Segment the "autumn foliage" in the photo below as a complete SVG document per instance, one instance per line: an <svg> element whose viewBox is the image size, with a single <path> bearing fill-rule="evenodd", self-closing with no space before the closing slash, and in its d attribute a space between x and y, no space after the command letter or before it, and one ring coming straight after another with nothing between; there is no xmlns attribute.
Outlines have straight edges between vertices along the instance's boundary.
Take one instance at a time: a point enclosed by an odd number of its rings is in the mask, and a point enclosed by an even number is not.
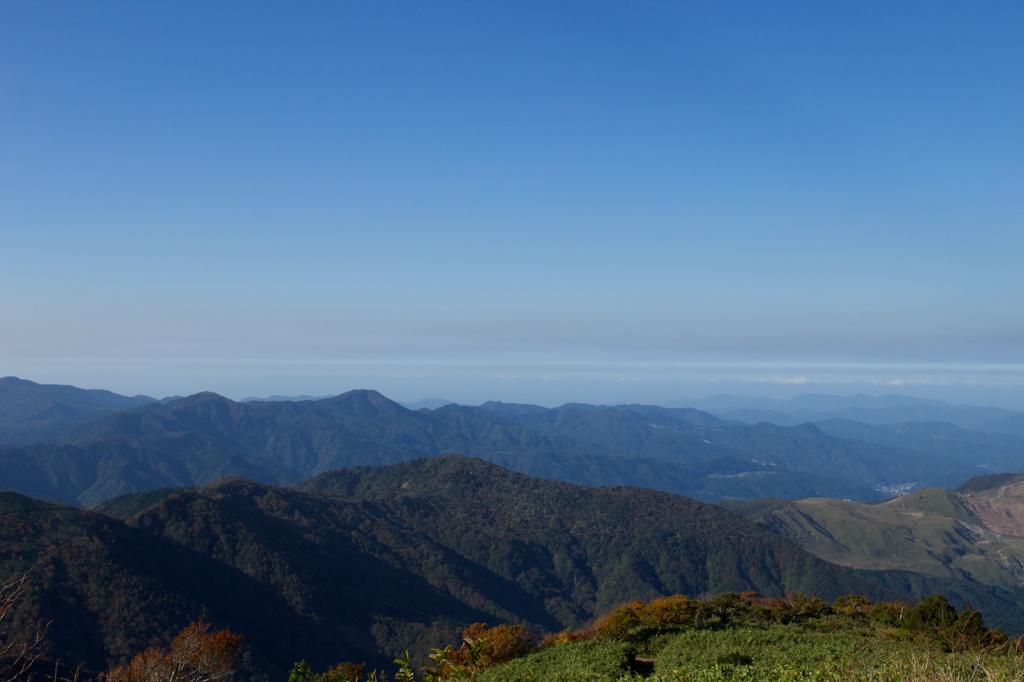
<svg viewBox="0 0 1024 682"><path fill-rule="evenodd" d="M136 655L129 664L108 671L103 677L104 682L214 682L230 679L239 668L239 653L242 637L226 629L210 633L210 624L205 622L193 622L181 631L172 641L168 651L152 648Z"/></svg>
<svg viewBox="0 0 1024 682"><path fill-rule="evenodd" d="M504 624L488 628L486 623L475 623L464 629L462 636L464 642L481 642L482 646L479 664L484 669L497 665L526 654L533 650L535 645L534 637L521 625ZM468 662L469 647L465 645L456 652L455 664L464 664Z"/></svg>

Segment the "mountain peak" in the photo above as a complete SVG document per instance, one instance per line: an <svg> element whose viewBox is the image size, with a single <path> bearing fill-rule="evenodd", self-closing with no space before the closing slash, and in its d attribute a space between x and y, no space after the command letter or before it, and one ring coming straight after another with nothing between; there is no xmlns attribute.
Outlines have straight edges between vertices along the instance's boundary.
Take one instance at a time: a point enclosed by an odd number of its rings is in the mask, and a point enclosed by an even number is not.
<svg viewBox="0 0 1024 682"><path fill-rule="evenodd" d="M208 391L204 391L184 397L173 399L164 404L170 409L174 409L176 407L191 406L209 403L234 403L230 399L213 392Z"/></svg>
<svg viewBox="0 0 1024 682"><path fill-rule="evenodd" d="M406 412L411 411L375 390L369 389L355 389L325 400L326 402L338 405L347 405L354 409L357 414L372 408L376 413L401 411Z"/></svg>

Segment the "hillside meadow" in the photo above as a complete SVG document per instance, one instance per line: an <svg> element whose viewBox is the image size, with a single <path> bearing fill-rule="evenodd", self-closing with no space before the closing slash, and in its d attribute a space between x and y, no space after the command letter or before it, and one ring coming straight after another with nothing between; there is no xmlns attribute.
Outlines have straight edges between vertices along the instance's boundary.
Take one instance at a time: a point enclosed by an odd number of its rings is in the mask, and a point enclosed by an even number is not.
<svg viewBox="0 0 1024 682"><path fill-rule="evenodd" d="M912 605L905 602L873 602L860 595L845 595L831 604L795 593L781 599L762 597L754 593L726 593L702 600L678 595L624 604L605 613L584 629L559 631L539 642L523 625L474 623L463 630L460 643L435 647L421 661L402 653L390 666L370 669L365 662L341 661L322 672L300 659L286 676L269 677L254 670L242 636L227 629L213 630L208 622L192 622L167 643L147 649L126 662L94 675L79 667L40 665L37 637L18 632L8 620L17 601L26 595L27 581L21 580L0 589L0 681L45 680L56 682L202 682L285 679L289 682L434 682L702 682L738 680L757 682L870 682L886 680L905 682L1011 681L1024 679L1024 642L985 627L980 613L968 607L958 610L939 594Z"/></svg>
<svg viewBox="0 0 1024 682"><path fill-rule="evenodd" d="M390 677L399 682L455 680L489 682L708 682L720 680L854 682L882 681L920 682L1024 679L1024 648L1021 641L985 627L980 613L968 607L958 611L940 594L913 605L903 602L873 603L860 595L845 595L831 604L796 594L783 599L760 597L754 593L727 593L701 601L678 595L622 605L602 615L587 629L555 633L536 646L523 626L475 624L464 631L461 645L435 648L418 670L406 654L396 660ZM292 670L288 682L385 682L389 673L346 661L318 674L302 660Z"/></svg>

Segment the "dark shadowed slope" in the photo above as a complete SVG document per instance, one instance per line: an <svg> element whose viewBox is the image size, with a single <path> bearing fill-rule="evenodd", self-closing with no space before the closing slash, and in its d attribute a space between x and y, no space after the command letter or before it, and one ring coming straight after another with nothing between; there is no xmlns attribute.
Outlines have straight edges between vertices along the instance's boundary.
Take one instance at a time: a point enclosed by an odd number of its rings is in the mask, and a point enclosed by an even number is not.
<svg viewBox="0 0 1024 682"><path fill-rule="evenodd" d="M892 595L849 570L826 563L762 527L717 508L675 495L627 488L592 489L529 478L471 458L443 457L382 467L335 472L318 477L296 491L232 478L204 488L161 493L150 506L137 499L104 507L128 515L128 521L6 494L0 519L6 575L39 561L31 613L55 621L49 656L86 660L95 668L160 640L192 618L203 616L243 634L260 667L279 676L302 657L321 669L342 659L386 662L407 647L420 653L451 640L468 622L520 622L539 632L577 626L620 602L679 592L695 596L723 591L754 590L771 596L797 590L829 599L852 591L876 598Z"/></svg>

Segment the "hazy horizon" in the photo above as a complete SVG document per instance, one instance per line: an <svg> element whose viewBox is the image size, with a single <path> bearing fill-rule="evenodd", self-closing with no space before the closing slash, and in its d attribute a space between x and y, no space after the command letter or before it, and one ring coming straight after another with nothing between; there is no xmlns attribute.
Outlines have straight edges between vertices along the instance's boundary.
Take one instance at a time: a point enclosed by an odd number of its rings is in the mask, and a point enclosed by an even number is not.
<svg viewBox="0 0 1024 682"><path fill-rule="evenodd" d="M1024 201L1024 40L1022 3L744 2L217 2L0 2L0 372L36 381L143 394L186 395L207 389L231 397L333 393L368 387L405 402L436 397L474 404L490 399L537 404L671 402L724 393L789 397L801 392L900 394L1024 410Z"/></svg>
<svg viewBox="0 0 1024 682"><path fill-rule="evenodd" d="M714 369L712 378L701 380L664 375L656 381L647 381L574 376L558 379L506 375L489 384L492 390L481 389L479 379L460 380L451 372L440 378L420 377L411 383L407 375L392 377L368 377L367 382L333 387L326 382L295 381L295 377L283 379L280 385L297 387L315 385L322 390L222 390L211 384L202 388L170 391L125 389L112 382L95 384L21 376L17 378L43 384L71 385L78 388L107 390L127 396L144 395L158 399L186 396L205 391L210 391L236 401L266 399L273 396L322 398L362 389L374 390L397 402L409 404L434 400L444 400L466 405L477 405L490 401L557 407L569 403L582 403L599 405L644 404L674 407L693 406L723 397L784 401L806 395L850 396L863 395L878 397L896 395L928 400L938 400L949 404L991 407L1024 412L1024 392L1005 386L1000 388L982 384L904 380L885 382L857 379L856 374L848 374L837 380L817 380L801 376L746 379L730 377L720 367ZM139 385L136 376L122 386L133 387ZM270 382L256 383L251 386L269 386Z"/></svg>

